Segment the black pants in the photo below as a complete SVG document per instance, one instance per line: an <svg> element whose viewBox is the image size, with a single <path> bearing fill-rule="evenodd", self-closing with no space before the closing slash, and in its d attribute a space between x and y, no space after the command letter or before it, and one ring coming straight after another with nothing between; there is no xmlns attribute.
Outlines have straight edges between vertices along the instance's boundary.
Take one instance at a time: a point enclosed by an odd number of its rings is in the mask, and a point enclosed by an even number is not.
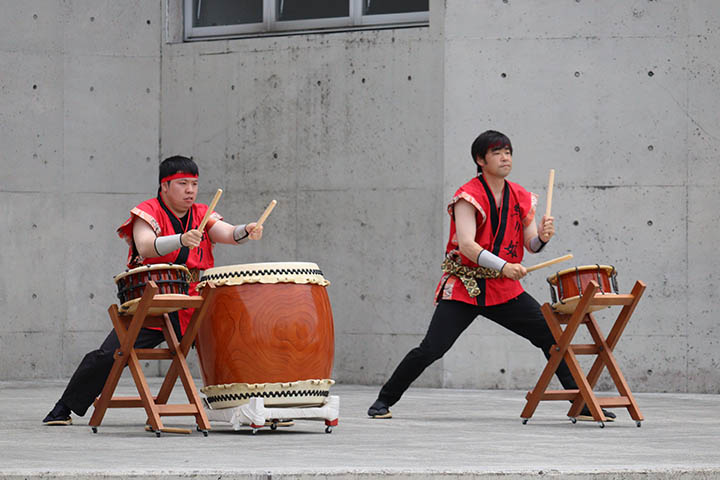
<svg viewBox="0 0 720 480"><path fill-rule="evenodd" d="M539 305L532 296L524 292L517 297L503 304L488 307L476 306L457 301L443 300L438 303L427 332L420 345L409 352L398 366L390 378L381 389L378 398L390 405L395 404L415 379L431 364L442 357L451 347L460 335L473 321L477 316L481 315L527 339L534 345L542 350L544 355L549 359L549 351L555 341L541 313ZM556 375L565 389L575 389L577 386L565 362L563 360L556 370Z"/></svg>
<svg viewBox="0 0 720 480"><path fill-rule="evenodd" d="M113 364L115 351L120 347L120 342L114 329L106 338L99 348L86 354L76 369L60 399L66 406L79 416L83 416L102 391ZM142 328L139 333L135 343L135 348L154 348L165 340L162 331ZM171 315L171 319L176 335L180 338L179 326L176 315Z"/></svg>

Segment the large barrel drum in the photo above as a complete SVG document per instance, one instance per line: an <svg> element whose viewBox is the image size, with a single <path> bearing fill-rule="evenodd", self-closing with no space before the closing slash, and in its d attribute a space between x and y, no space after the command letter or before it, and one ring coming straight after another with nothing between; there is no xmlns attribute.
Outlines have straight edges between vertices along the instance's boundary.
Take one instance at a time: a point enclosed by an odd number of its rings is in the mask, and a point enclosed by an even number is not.
<svg viewBox="0 0 720 480"><path fill-rule="evenodd" d="M326 398L329 387L334 355L334 328L331 308L326 289L328 283L315 263L290 262L286 263L262 263L226 266L209 269L204 272L198 290L211 282L217 289L207 317L200 327L196 342L206 394L216 399L232 384L280 384L312 380L313 389L318 387L318 380L323 381L325 392L321 395ZM302 384L295 389L308 390L309 386Z"/></svg>

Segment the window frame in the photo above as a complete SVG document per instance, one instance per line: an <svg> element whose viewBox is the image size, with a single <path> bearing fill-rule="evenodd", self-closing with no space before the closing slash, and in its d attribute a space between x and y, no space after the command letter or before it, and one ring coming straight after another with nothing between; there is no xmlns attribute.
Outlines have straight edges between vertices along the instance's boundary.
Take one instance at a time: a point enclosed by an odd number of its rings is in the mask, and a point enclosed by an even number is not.
<svg viewBox="0 0 720 480"><path fill-rule="evenodd" d="M340 17L300 20L276 21L276 0L262 0L263 6L263 21L259 23L193 27L193 0L183 0L184 24L183 40L187 42L233 38L245 38L269 36L346 31L369 29L415 26L427 26L429 22L429 11L370 15L362 15L362 11L364 0L345 0L349 2L349 17Z"/></svg>

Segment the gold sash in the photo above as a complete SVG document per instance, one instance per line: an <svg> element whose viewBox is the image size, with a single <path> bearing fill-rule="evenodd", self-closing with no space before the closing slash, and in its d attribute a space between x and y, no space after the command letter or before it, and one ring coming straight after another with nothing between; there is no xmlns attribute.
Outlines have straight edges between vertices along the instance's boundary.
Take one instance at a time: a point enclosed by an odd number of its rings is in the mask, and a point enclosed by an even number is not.
<svg viewBox="0 0 720 480"><path fill-rule="evenodd" d="M446 256L442 264L442 271L449 274L456 276L460 279L466 288L468 295L472 298L477 297L481 292L476 279L486 278L500 278L501 272L491 268L479 266L477 267L471 267L463 265L459 262L458 256L456 252L452 252Z"/></svg>

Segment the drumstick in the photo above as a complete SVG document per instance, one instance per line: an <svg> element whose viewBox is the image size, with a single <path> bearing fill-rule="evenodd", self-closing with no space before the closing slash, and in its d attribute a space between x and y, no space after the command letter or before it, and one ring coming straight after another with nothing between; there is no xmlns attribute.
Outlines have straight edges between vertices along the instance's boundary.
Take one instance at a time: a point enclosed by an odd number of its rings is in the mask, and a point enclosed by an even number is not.
<svg viewBox="0 0 720 480"><path fill-rule="evenodd" d="M209 206L207 211L202 220L198 229L202 233L209 218L212 212L216 206L223 192L223 189L218 189L212 201Z"/></svg>
<svg viewBox="0 0 720 480"><path fill-rule="evenodd" d="M541 268L552 265L556 263L562 262L573 258L573 254L567 254L567 255L546 261L530 267L527 267L526 270L528 273Z"/></svg>
<svg viewBox="0 0 720 480"><path fill-rule="evenodd" d="M257 222L255 228L254 226L253 231L262 225L276 205L277 204L277 200L273 199L266 208L265 210Z"/></svg>
<svg viewBox="0 0 720 480"><path fill-rule="evenodd" d="M544 216L549 217L551 213L552 199L555 170L551 169L549 173L549 178L547 192L547 197L546 212Z"/></svg>

